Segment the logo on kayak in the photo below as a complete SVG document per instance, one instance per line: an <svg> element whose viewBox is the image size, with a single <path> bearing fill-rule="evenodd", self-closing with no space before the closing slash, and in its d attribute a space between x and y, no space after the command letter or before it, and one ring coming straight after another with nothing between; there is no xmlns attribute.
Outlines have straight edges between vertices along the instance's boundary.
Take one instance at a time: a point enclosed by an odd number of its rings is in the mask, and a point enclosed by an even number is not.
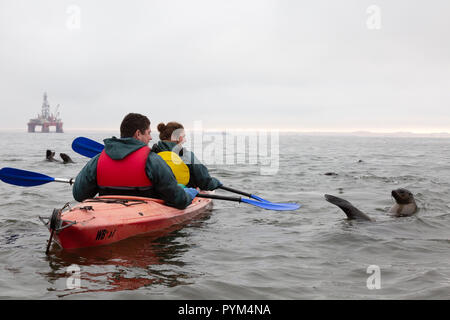
<svg viewBox="0 0 450 320"><path fill-rule="evenodd" d="M116 229L112 230L114 231L109 231L106 229L102 229L97 231L96 240L104 240L106 238L108 239L113 237L116 231Z"/></svg>

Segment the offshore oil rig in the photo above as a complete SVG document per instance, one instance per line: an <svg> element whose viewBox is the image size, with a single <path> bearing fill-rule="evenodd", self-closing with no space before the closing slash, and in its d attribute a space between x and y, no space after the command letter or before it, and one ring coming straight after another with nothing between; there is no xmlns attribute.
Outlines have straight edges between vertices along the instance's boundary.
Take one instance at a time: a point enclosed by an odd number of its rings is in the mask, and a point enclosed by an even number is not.
<svg viewBox="0 0 450 320"><path fill-rule="evenodd" d="M47 99L47 95L48 94L44 93L44 97L41 114L37 114L37 118L31 119L28 123L28 132L35 132L36 126L42 126L41 132L46 133L50 132L50 127L55 125L57 133L63 133L63 122L59 117L59 113L58 111L59 107L59 103L57 106L54 114L50 112L50 106Z"/></svg>

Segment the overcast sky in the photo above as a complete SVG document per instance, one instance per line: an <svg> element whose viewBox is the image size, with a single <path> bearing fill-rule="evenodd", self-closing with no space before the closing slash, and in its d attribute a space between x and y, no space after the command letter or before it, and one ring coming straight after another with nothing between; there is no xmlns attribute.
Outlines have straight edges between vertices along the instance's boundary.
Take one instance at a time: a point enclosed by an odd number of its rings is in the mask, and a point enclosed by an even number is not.
<svg viewBox="0 0 450 320"><path fill-rule="evenodd" d="M359 130L382 131L450 132L450 1L399 0L379 1L351 0L344 1L256 0L160 0L126 1L0 0L0 129L26 128L26 122L40 112L43 92L47 92L52 110L58 103L65 128L117 128L127 112L139 112L149 116L154 131L158 122L174 120L181 122L188 128L200 120L205 128L276 128L284 130L317 131L348 131Z"/></svg>

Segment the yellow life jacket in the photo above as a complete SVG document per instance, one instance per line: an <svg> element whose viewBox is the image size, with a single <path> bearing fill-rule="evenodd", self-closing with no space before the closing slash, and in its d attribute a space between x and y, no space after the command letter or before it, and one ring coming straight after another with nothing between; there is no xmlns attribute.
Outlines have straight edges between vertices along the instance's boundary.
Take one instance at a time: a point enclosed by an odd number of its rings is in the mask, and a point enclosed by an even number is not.
<svg viewBox="0 0 450 320"><path fill-rule="evenodd" d="M186 185L189 183L190 175L189 169L188 167L177 154L171 151L163 151L158 153L159 156L168 164L172 171L176 179L179 184Z"/></svg>

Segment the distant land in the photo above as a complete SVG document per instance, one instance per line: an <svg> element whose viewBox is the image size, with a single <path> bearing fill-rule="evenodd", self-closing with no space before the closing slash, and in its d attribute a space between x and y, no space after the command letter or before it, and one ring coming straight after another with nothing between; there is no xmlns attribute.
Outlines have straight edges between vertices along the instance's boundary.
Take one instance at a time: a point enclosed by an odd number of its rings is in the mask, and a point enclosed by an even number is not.
<svg viewBox="0 0 450 320"><path fill-rule="evenodd" d="M342 131L310 131L288 130L278 130L280 134L295 134L299 135L320 136L349 136L372 137L405 137L403 138L412 137L435 138L450 138L450 132L438 132L428 133L424 132L419 133L411 132L382 132L360 131L350 131L346 132ZM215 129L213 130L209 129L205 129L204 132L214 132L218 133L223 132L243 132L245 135L245 132L266 131L277 131L277 129L233 129L227 130Z"/></svg>
<svg viewBox="0 0 450 320"><path fill-rule="evenodd" d="M403 132L376 132L364 131L342 132L304 132L292 131L290 132L286 131L285 133L291 133L308 135L325 136L350 136L373 137L417 137L440 138L450 138L450 133L446 132L430 133L425 133Z"/></svg>
<svg viewBox="0 0 450 320"><path fill-rule="evenodd" d="M350 131L346 132L342 131L307 131L279 129L258 129L254 128L246 129L209 129L205 128L203 132L213 133L234 132L232 133L240 132L271 131L279 131L280 134L295 134L317 136L349 136L372 137L406 137L441 138L450 138L450 132L434 132L430 133L422 132L419 133L406 131L392 132L384 132L358 131ZM108 132L109 133L118 131L118 129L108 128L68 128L64 131L68 133ZM26 128L0 128L0 132L22 132L27 133ZM186 128L187 131L195 131L189 128ZM35 134L41 134L40 132Z"/></svg>
<svg viewBox="0 0 450 320"><path fill-rule="evenodd" d="M306 131L278 129L280 134L294 134L316 136L349 136L372 137L401 137L408 138L406 137L439 138L450 138L450 132L419 133L411 132L382 132L360 131L337 132L329 131ZM247 132L267 131L269 132L273 130L277 132L277 129L259 129L255 128L245 129L211 129L205 128L203 132L213 133L234 132L232 133L241 132ZM118 129L73 129L67 128L66 131L69 132L114 132ZM187 131L195 131L190 128L186 128Z"/></svg>

